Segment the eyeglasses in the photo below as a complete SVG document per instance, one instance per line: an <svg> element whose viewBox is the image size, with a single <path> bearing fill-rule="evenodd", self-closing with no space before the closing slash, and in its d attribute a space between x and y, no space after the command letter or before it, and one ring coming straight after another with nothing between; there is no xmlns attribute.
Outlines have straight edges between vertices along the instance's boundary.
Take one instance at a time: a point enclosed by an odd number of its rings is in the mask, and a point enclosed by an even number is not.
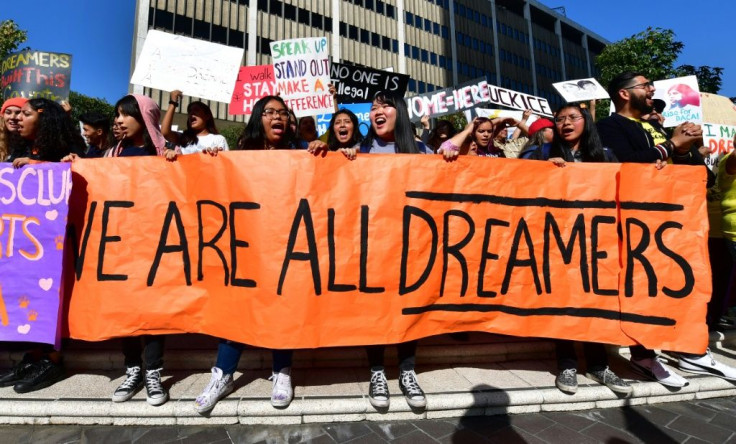
<svg viewBox="0 0 736 444"><path fill-rule="evenodd" d="M649 81L647 82L636 84L628 87L622 88L627 90L632 89L647 89L652 88L654 87L653 82Z"/></svg>
<svg viewBox="0 0 736 444"><path fill-rule="evenodd" d="M554 119L557 125L558 124L563 124L568 120L571 122L576 122L584 118L583 117L582 115L570 115L568 116L559 116Z"/></svg>
<svg viewBox="0 0 736 444"><path fill-rule="evenodd" d="M263 110L263 115L273 120L274 119L278 117L280 118L287 119L289 118L289 112L285 109L281 109L267 108Z"/></svg>

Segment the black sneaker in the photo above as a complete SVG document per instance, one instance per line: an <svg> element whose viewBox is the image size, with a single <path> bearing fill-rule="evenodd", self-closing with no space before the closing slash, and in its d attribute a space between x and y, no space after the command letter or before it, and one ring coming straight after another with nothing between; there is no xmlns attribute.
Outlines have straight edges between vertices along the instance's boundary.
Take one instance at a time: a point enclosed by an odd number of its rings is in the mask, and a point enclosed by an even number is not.
<svg viewBox="0 0 736 444"><path fill-rule="evenodd" d="M578 384L576 374L576 369L563 369L558 375L555 381L556 387L561 391L568 394L573 394L577 392Z"/></svg>
<svg viewBox="0 0 736 444"><path fill-rule="evenodd" d="M0 374L0 387L5 387L14 386L14 385L27 377L32 369L34 363L33 363L28 354L26 354L21 361L12 368Z"/></svg>
<svg viewBox="0 0 736 444"><path fill-rule="evenodd" d="M422 408L426 407L426 398L424 393L418 383L415 371L411 370L409 371L401 371L399 378L399 385L409 405L415 408Z"/></svg>
<svg viewBox="0 0 736 444"><path fill-rule="evenodd" d="M158 406L163 404L168 401L169 396L168 393L161 383L161 377L160 373L162 369L158 369L150 370L146 370L145 384L147 395L147 402L153 406Z"/></svg>
<svg viewBox="0 0 736 444"><path fill-rule="evenodd" d="M112 402L123 402L128 400L143 386L143 379L141 369L138 365L133 367L127 367L126 372L126 378L115 391L112 396Z"/></svg>
<svg viewBox="0 0 736 444"><path fill-rule="evenodd" d="M52 385L62 379L66 373L62 363L57 363L45 358L37 362L32 364L30 369L23 379L14 385L14 391L18 393L26 393L38 390Z"/></svg>
<svg viewBox="0 0 736 444"><path fill-rule="evenodd" d="M619 377L607 367L603 370L590 372L586 373L586 377L587 377L608 387L608 388L616 393L626 396L630 395L633 390L632 386L627 382L623 380Z"/></svg>
<svg viewBox="0 0 736 444"><path fill-rule="evenodd" d="M377 370L371 369L371 378L369 388L369 400L372 406L376 408L388 408L390 401L387 380L383 369Z"/></svg>

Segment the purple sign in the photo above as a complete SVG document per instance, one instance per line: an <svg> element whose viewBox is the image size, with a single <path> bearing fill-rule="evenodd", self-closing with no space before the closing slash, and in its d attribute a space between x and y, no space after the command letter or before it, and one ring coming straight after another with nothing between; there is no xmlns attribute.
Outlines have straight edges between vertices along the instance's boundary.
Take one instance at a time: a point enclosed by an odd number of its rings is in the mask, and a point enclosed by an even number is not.
<svg viewBox="0 0 736 444"><path fill-rule="evenodd" d="M59 342L63 252L69 200L72 185L70 164L48 163L29 165L16 169L7 163L0 163L0 296L0 341L24 341L54 344Z"/></svg>

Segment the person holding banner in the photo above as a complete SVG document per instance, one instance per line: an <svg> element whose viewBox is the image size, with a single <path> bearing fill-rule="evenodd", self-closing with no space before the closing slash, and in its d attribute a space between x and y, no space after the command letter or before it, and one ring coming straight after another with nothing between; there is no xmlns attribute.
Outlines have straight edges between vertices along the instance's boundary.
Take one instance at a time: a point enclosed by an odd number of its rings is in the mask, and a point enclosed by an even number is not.
<svg viewBox="0 0 736 444"><path fill-rule="evenodd" d="M0 137L0 154L3 154L0 161L6 161L9 157L11 162L15 156L13 154L17 151L23 151L28 143L21 138L18 131L21 109L28 100L22 97L15 97L5 101L0 109L0 117L3 121L2 135Z"/></svg>
<svg viewBox="0 0 736 444"><path fill-rule="evenodd" d="M447 120L437 120L434 130L432 130L426 143L431 148L435 151L439 149L443 142L454 136L457 132L453 124Z"/></svg>
<svg viewBox="0 0 736 444"><path fill-rule="evenodd" d="M554 123L548 119L544 118L538 118L529 126L528 131L529 137L522 149L518 157L521 158L527 158L536 148L545 144L551 143L554 137Z"/></svg>
<svg viewBox="0 0 736 444"><path fill-rule="evenodd" d="M327 145L330 151L335 151L341 149L349 149L362 142L363 138L359 130L359 122L357 116L351 111L347 109L342 109L334 113L330 122L328 129Z"/></svg>
<svg viewBox="0 0 736 444"><path fill-rule="evenodd" d="M282 98L278 96L264 96L253 105L251 116L238 141L238 150L258 150L293 149L294 134L289 124L290 113ZM233 375L246 345L225 339L219 342L215 366L211 368L212 375L210 381L202 392L195 400L195 408L199 414L211 411L218 401L234 391ZM287 408L293 398L293 390L290 378L293 350L272 350L273 361L271 378L272 382L271 404L278 408Z"/></svg>
<svg viewBox="0 0 736 444"><path fill-rule="evenodd" d="M470 143L475 143L476 149L474 154L483 157L505 157L503 150L496 148L493 144L494 122L485 117L477 117L467 124L466 128L441 144L440 150L453 150L458 151L462 154L466 154L470 152L469 147Z"/></svg>
<svg viewBox="0 0 736 444"><path fill-rule="evenodd" d="M298 134L297 147L303 149L307 149L309 143L317 139L317 134L316 123L314 117L310 116L306 116L298 119Z"/></svg>
<svg viewBox="0 0 736 444"><path fill-rule="evenodd" d="M555 112L555 130L553 142L539 146L526 158L537 160L548 160L563 168L567 162L616 162L614 154L602 145L590 113L576 104L567 104ZM606 350L603 344L585 342L583 346L587 367L586 377L604 385L616 393L626 396L632 392L631 385L619 377L609 368ZM559 371L556 381L557 388L565 393L574 394L578 389L577 374L577 358L574 341L555 340L557 362Z"/></svg>
<svg viewBox="0 0 736 444"><path fill-rule="evenodd" d="M175 146L179 146L182 154L191 154L205 151L209 153L218 153L216 152L230 149L224 136L220 135L216 127L212 111L204 102L198 101L191 102L187 108L187 129L182 132L172 131L172 124L174 115L179 104L182 92L178 90L173 90L170 95L169 105L164 116L161 129L164 137Z"/></svg>
<svg viewBox="0 0 736 444"><path fill-rule="evenodd" d="M109 118L101 113L95 112L89 112L81 115L80 120L82 123L82 131L88 145L88 148L85 154L85 158L94 158L103 157L107 151L112 146L110 134L110 125Z"/></svg>

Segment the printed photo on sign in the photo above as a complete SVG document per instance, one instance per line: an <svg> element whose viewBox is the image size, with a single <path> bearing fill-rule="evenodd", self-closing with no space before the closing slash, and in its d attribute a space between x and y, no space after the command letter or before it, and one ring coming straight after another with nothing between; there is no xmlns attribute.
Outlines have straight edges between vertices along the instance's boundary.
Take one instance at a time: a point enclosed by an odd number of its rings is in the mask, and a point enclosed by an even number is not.
<svg viewBox="0 0 736 444"><path fill-rule="evenodd" d="M663 100L666 105L662 114L665 119L663 127L675 127L685 122L702 123L702 110L700 94L696 76L687 76L678 78L656 81L654 83L656 90L653 98Z"/></svg>
<svg viewBox="0 0 736 444"><path fill-rule="evenodd" d="M154 30L149 30L130 82L134 84L166 91L181 90L184 95L226 103L230 103L243 56L243 49L236 48Z"/></svg>
<svg viewBox="0 0 736 444"><path fill-rule="evenodd" d="M278 91L288 107L292 109L297 117L313 116L334 111L334 100L329 91L330 75L330 67L328 45L326 37L304 38L276 41L270 43L271 54L273 59L274 77Z"/></svg>
<svg viewBox="0 0 736 444"><path fill-rule="evenodd" d="M56 53L34 50L27 50L12 54L2 61L2 100L16 97L35 98L44 98L58 102L69 99L72 63L72 56L68 54Z"/></svg>
<svg viewBox="0 0 736 444"><path fill-rule="evenodd" d="M598 99L609 99L607 91L599 83L595 78L585 78L587 79L569 80L552 84L567 103L586 101Z"/></svg>

